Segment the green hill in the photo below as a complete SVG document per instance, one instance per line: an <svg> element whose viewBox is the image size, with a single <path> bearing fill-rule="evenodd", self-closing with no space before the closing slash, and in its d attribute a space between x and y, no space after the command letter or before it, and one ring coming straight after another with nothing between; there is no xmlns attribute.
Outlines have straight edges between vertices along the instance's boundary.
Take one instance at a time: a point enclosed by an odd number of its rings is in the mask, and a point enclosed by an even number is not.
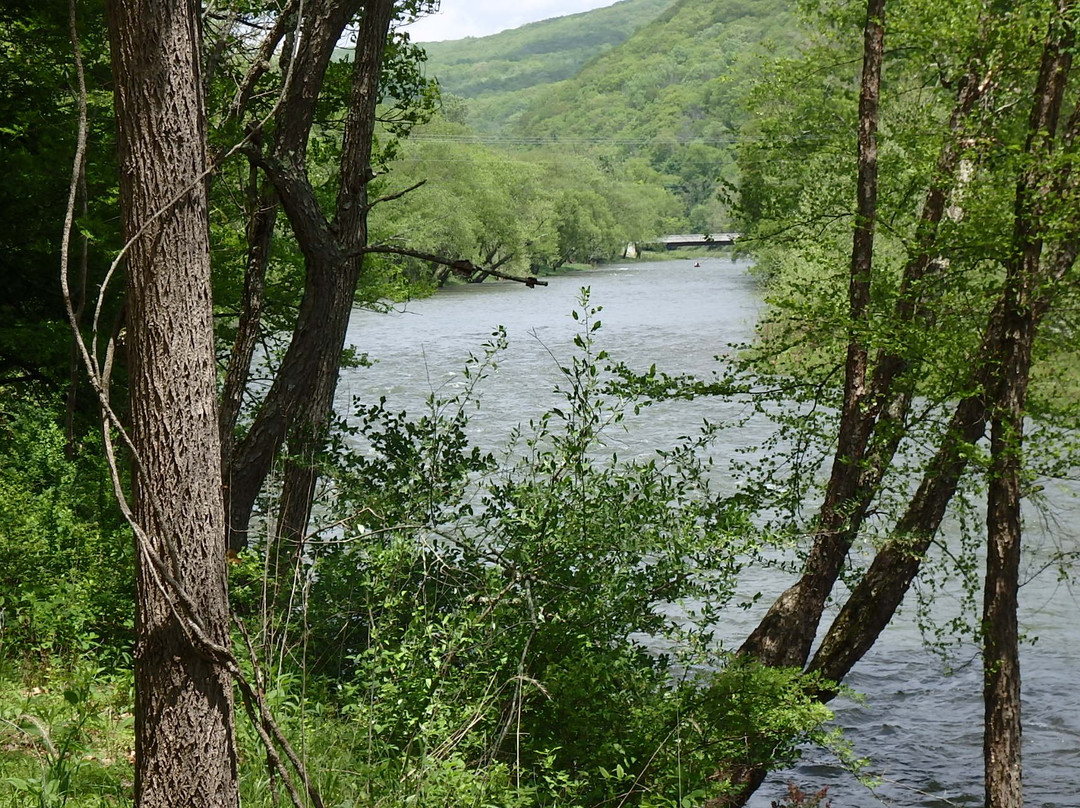
<svg viewBox="0 0 1080 808"><path fill-rule="evenodd" d="M469 123L479 131L496 131L521 112L551 84L573 77L584 64L620 44L671 6L675 0L624 0L608 7L528 24L519 28L484 37L422 44L428 55L428 75L437 77L445 93L468 99Z"/></svg>
<svg viewBox="0 0 1080 808"><path fill-rule="evenodd" d="M574 77L550 89L517 121L516 130L532 135L566 135L615 137L635 140L646 137L672 136L681 140L715 134L719 124L725 134L732 132L746 59L767 42L790 43L798 26L790 12L791 0L679 0L657 18L633 34L623 44L584 66Z"/></svg>
<svg viewBox="0 0 1080 808"><path fill-rule="evenodd" d="M766 47L792 48L798 29L790 0L679 0L620 45L585 65L576 76L548 87L514 120L511 132L518 137L553 141L606 154L609 162L623 164L636 157L646 160L652 169L667 177L666 184L683 199L692 228L709 233L724 227L726 214L717 197L718 186L724 179L734 179L733 142L741 124L740 97L755 75L756 55Z"/></svg>
<svg viewBox="0 0 1080 808"><path fill-rule="evenodd" d="M423 44L429 58L427 74L438 78L444 92L444 119L468 126L478 142L521 158L530 147L545 159L587 160L618 182L651 187L679 199L683 227L697 233L730 230L731 221L719 191L737 179L734 163L735 141L743 123L742 99L758 77L759 58L764 50L790 51L801 35L792 0L626 0L606 8L531 24L488 37Z"/></svg>

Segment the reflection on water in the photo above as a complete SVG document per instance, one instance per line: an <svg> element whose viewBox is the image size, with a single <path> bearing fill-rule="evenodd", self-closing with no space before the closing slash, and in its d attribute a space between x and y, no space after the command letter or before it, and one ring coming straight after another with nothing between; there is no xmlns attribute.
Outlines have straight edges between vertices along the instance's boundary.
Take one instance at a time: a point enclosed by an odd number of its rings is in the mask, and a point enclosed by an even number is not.
<svg viewBox="0 0 1080 808"><path fill-rule="evenodd" d="M417 411L429 394L461 384L460 371L469 353L478 353L496 325L505 325L512 345L484 390L484 406L469 430L479 444L496 447L515 425L529 420L557 399L550 391L557 378L556 358L566 362L578 324L571 318L582 284L591 287L592 305L602 306L600 344L616 359L643 370L654 363L667 372L711 373L715 356L749 337L761 303L745 264L714 257L695 268L692 261L642 263L550 278L550 287L529 289L508 282L454 287L385 315L357 311L350 326L350 342L376 362L375 367L344 371L338 393L339 412L347 412L354 396L370 402L384 395L395 408ZM913 808L981 805L981 669L974 652L951 659L948 665L924 649L910 614L899 616L847 681L866 701L836 700L837 719L879 783L873 794L820 752L811 749L796 770L775 773L751 802L752 808L765 808L784 794L787 779L813 791L828 784L834 808L862 808L882 803ZM1030 581L1021 592L1028 631L1040 639L1023 650L1025 793L1028 806L1080 806L1080 699L1075 688L1080 665L1080 611L1076 594L1050 572ZM743 405L715 401L677 402L649 408L624 435L611 435L621 456L647 453L697 429L702 419L733 423L745 415ZM1080 513L1073 491L1047 487L1060 518L1048 523L1052 536L1031 535L1033 548L1075 545ZM768 433L768 423L759 419L722 433L717 457L758 444ZM745 581L747 589L779 592L786 583L769 570ZM759 614L737 612L724 630L733 640L742 637Z"/></svg>

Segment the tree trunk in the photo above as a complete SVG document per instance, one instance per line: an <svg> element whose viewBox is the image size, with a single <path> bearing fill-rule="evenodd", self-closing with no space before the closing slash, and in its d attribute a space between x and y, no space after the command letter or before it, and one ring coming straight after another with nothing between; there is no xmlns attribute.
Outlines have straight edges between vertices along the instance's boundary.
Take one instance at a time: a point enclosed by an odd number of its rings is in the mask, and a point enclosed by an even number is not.
<svg viewBox="0 0 1080 808"><path fill-rule="evenodd" d="M276 196L270 188L259 189L257 170L253 164L248 188L249 200L247 232L248 252L237 332L229 357L223 385L219 418L219 428L222 445L223 474L228 474L235 445L235 434L260 332L262 312L265 294L265 281L278 211Z"/></svg>
<svg viewBox="0 0 1080 808"><path fill-rule="evenodd" d="M303 253L306 271L305 291L293 337L273 384L249 432L237 448L232 467L230 497L231 546L242 547L256 497L282 445L289 441L282 506L278 514L278 534L293 541L303 535L309 519L318 472L316 458L325 441L348 323L362 266L362 250L367 240L367 194L379 80L387 37L394 10L394 0L373 0L365 4L358 32L350 101L340 166L341 182L333 221L328 220L319 207L302 165L285 156L255 156L274 185ZM328 56L350 16L337 13L326 17L341 28L335 33L332 24L317 25L320 47L329 42ZM305 93L298 105L305 114L314 110Z"/></svg>
<svg viewBox="0 0 1080 808"><path fill-rule="evenodd" d="M819 554L833 559L827 578L819 575L819 589L827 582L829 589L897 451L914 390L913 368L921 360L900 349L881 349L875 358L868 386L865 368L859 375L851 360L866 363L865 353L849 347L848 380L862 383L863 393L848 389L842 419L849 424L838 439L838 449L814 545ZM958 88L957 98L935 168L934 179L925 196L916 229L913 252L905 264L899 294L892 314L899 326L928 322L925 280L939 266L934 259L938 230L946 211L949 194L954 187L961 154L960 139L967 118L989 86L989 75L983 75L982 53L971 59ZM806 599L802 581L782 596L787 602L774 607L774 616L811 606L815 631L823 603L819 598ZM866 232L857 232L853 248L852 283L865 273L873 243ZM927 495L944 510L956 487L938 479ZM812 639L809 623L799 638L799 652L788 657L787 664L805 664ZM744 653L759 652L770 644L766 638L770 628L765 621L757 628L755 646L744 645ZM933 524L928 541L940 520L923 515L916 499L904 520ZM856 312L865 308L865 280L857 285L862 296L851 299ZM857 649L854 645L847 648L850 663L843 673L869 648ZM898 603L873 610L887 623ZM878 570L886 578L892 563L888 552ZM862 631L861 618L848 615L853 620L848 630ZM961 424L970 424L975 416L957 411ZM871 645L881 628L864 633ZM861 197L860 206L869 208L869 191ZM898 598L902 599L910 579L900 587ZM863 104L863 116L874 108ZM861 396L861 407L855 404L855 396ZM837 517L846 514L846 524ZM822 528L833 531L822 536ZM887 585L884 579L874 586ZM782 624L776 620L771 630Z"/></svg>
<svg viewBox="0 0 1080 808"><path fill-rule="evenodd" d="M135 515L153 550L167 563L169 576L188 592L196 619L215 643L227 644L228 610L223 542L224 524L217 425L214 352L211 315L205 119L199 66L200 52L199 7L193 0L110 0L109 13L121 166L121 204L125 237L132 241L127 257L128 289L127 305L135 475ZM198 651L175 610L176 596L140 547L137 570L136 723L135 800L141 808L239 805L231 680L225 671Z"/></svg>
<svg viewBox="0 0 1080 808"><path fill-rule="evenodd" d="M1052 152L1072 59L1072 0L1059 0L1047 37L1028 130L1027 156L1035 158L1017 186L1012 258L1007 265L1004 300L1004 351L992 407L991 457L987 506L987 552L983 610L985 808L1022 808L1021 693L1017 616L1022 532L1022 461L1024 418L1038 313L1037 290L1047 285L1042 263L1045 202L1054 189L1054 181L1040 161Z"/></svg>
<svg viewBox="0 0 1080 808"><path fill-rule="evenodd" d="M738 652L772 666L802 666L806 662L827 599L843 566L851 544L860 527L866 507L858 507L862 464L874 419L864 409L867 393L868 353L862 336L870 298L877 191L877 125L884 43L885 0L868 0L859 114L857 203L849 280L849 338L845 370L844 396L836 454L815 530L815 539L801 579L779 597Z"/></svg>
<svg viewBox="0 0 1080 808"><path fill-rule="evenodd" d="M331 303L329 317L331 345L321 358L317 382L310 396L305 399L299 418L290 435L290 458L286 465L278 531L285 540L300 541L306 532L314 500L318 474L318 455L324 446L330 419L347 329L364 260L360 250L367 244L368 184L374 174L371 163L381 71L394 8L394 0L372 0L366 4L357 35L350 95L340 163L340 181L334 221L331 226L336 235L344 266L338 270L345 282L331 285L338 292Z"/></svg>
<svg viewBox="0 0 1080 808"><path fill-rule="evenodd" d="M927 468L920 485L892 532L892 537L875 556L874 561L851 593L808 666L808 671L820 673L826 679L839 683L873 645L902 602L938 529L969 461L971 447L984 436L987 415L985 391L1000 358L1002 322L1000 305L991 316L975 365L977 369L970 381L976 392L958 403L936 453ZM833 693L821 693L823 698L830 699Z"/></svg>
<svg viewBox="0 0 1080 808"><path fill-rule="evenodd" d="M834 681L841 681L871 647L899 607L922 562L969 460L969 448L985 435L991 397L997 387L1001 369L1008 361L1004 316L1006 301L1003 295L991 313L978 354L972 362L974 372L963 388L977 391L959 402L951 421L915 495L892 531L892 537L876 555L873 564L851 593L807 669ZM1039 274L1045 279L1030 305L1031 325L1036 328L1053 305L1054 289L1078 259L1080 234L1074 224L1044 260ZM1070 193L1075 181L1067 164L1058 171L1053 186L1055 195ZM1063 140L1073 142L1080 127L1080 105L1076 106Z"/></svg>
<svg viewBox="0 0 1080 808"><path fill-rule="evenodd" d="M1012 377L1026 379L1035 328L1052 306L1054 285L1071 269L1080 251L1076 222L1059 220L1058 241L1049 256L1030 265L1040 279L1021 309L1028 315L1027 369L1016 364L1014 347L1007 346L1005 312L1008 302L1003 294L989 319L970 381L962 389L975 391L960 402L917 491L893 531L893 537L877 555L845 604L807 670L839 682L874 643L899 606L918 569L968 463L968 448L984 436L991 405L1001 393L999 382L1003 369L1012 363ZM934 268L934 243L947 198L948 180L958 167L960 124L989 86L990 74L976 82L982 60L976 57L959 88L958 102L949 123L953 141L946 142L938 161L935 184L927 193L916 234L917 249L906 266L894 315L900 323L925 320L925 292L918 290L923 277ZM864 455L862 477L856 495L847 501L852 526L870 504L883 472L895 452L896 425L902 424L910 399L910 368L919 359L881 352L875 359L873 375L865 401L866 416L875 419L867 433L871 442ZM1061 163L1048 176L1043 168L1043 182L1017 210L1017 215L1034 207L1031 200L1070 198L1076 183L1068 163ZM1016 616L1008 603L1011 558L1001 552L991 559L1000 588L1002 612ZM995 698L1016 711L1000 721L1003 726L1015 717L1017 733L1003 744L1006 755L1019 750L1019 691L1013 696L1002 688ZM1079 104L1062 139L1071 144L1080 128ZM798 584L782 596L790 601L782 606L793 611L800 606ZM1056 124L1045 117L1031 124L1031 133L1052 131ZM1015 644L1006 618L1000 625L1004 645ZM835 694L826 690L817 694L826 701ZM1040 161L1028 144L1033 166ZM747 795L755 785L747 777Z"/></svg>
<svg viewBox="0 0 1080 808"><path fill-rule="evenodd" d="M284 37L283 70L289 78L274 117L275 125L267 145L268 154L262 154L262 138L257 138L248 157L266 173L277 199L288 214L309 272L294 334L280 370L249 431L237 445L229 434L229 452L224 458L227 485L228 545L239 551L246 543L251 513L260 490L300 408L314 385L315 359L325 349L320 320L328 306L326 284L311 279L310 268L317 265L338 266L341 258L306 175L307 148L321 86L334 50L346 27L362 5L361 0L313 0L304 4L289 3L268 34L260 52L267 56ZM239 354L230 360L226 404L229 420L222 419L221 430L235 427L234 413L239 416L239 399L249 366ZM264 208L260 221L249 223L249 259L266 260L272 231L269 220L277 212ZM261 70L256 64L239 90L230 115L241 117ZM293 33L292 25L299 21L299 30ZM302 11L297 21L296 8Z"/></svg>
<svg viewBox="0 0 1080 808"><path fill-rule="evenodd" d="M1021 548L1021 460L1024 396L1030 364L1031 330L1018 321L1010 325L1011 354L1005 367L1006 374L995 407L991 444L992 459L988 495L987 525L988 529L983 615L985 808L1022 808L1021 721L1021 694L1017 615Z"/></svg>

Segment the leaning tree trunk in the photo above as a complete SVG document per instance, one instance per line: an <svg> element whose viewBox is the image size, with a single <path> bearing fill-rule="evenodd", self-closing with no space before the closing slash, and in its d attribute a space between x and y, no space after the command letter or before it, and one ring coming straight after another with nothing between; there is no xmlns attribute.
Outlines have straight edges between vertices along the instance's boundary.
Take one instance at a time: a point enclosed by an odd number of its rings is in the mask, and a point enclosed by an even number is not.
<svg viewBox="0 0 1080 808"><path fill-rule="evenodd" d="M1022 808L1021 723L1021 695L1017 616L1021 549L1021 454L1026 388L1030 369L1033 328L1028 318L1011 316L1007 325L1008 356L1002 367L1003 378L994 405L991 444L991 461L987 516L987 550L983 614L984 710L984 759L986 808Z"/></svg>
<svg viewBox="0 0 1080 808"><path fill-rule="evenodd" d="M917 568L919 551L910 552L909 537L916 534L930 541L967 463L959 447L982 436L985 419L984 407L979 397L960 405L933 467L894 531L900 538L886 547L855 591L829 632L823 654L820 649L809 670L829 669L825 676L838 682L870 647L899 604ZM928 310L927 280L940 271L942 265L935 257L938 234L960 168L962 133L971 112L991 84L980 55L970 59L968 68L958 85L957 97L916 226L914 248L904 267L893 316L899 327L927 327L933 315ZM848 520L846 544L854 538L899 447L912 399L921 358L905 348L895 346L878 350L863 399L860 452L864 453L857 484L844 504ZM994 351L1000 322L992 321L974 367L983 368L998 355ZM974 381L975 387L981 390L983 382ZM882 596L887 589L893 597Z"/></svg>
<svg viewBox="0 0 1080 808"><path fill-rule="evenodd" d="M1021 692L1017 618L1022 529L1021 521L1023 429L1038 312L1037 295L1049 285L1042 264L1043 234L1055 194L1054 176L1043 167L1054 148L1055 137L1072 61L1074 0L1058 0L1055 17L1051 20L1028 127L1027 155L1034 159L1017 186L1012 258L1007 265L1004 300L1004 349L996 390L992 402L991 460L987 504L987 551L983 612L984 712L984 771L986 808L1022 808L1021 721Z"/></svg>
<svg viewBox="0 0 1080 808"><path fill-rule="evenodd" d="M867 371L867 355L857 339L849 344L844 407L836 457L815 533L815 545L803 579L781 597L741 650L769 664L804 665L827 596L899 447L913 395L920 357L901 347L880 348L874 360L872 375ZM962 133L969 115L991 84L980 54L972 58L958 86L957 98L915 230L914 249L905 264L893 316L897 325L909 328L929 322L927 280L942 268L935 256L938 233L960 164ZM864 82L860 112L860 222L873 215L874 165L873 136L881 60L880 22L871 8L864 47L871 58L864 65ZM873 246L872 227L857 228L853 242L850 308L854 322L865 313ZM929 524L931 536L938 521L915 500L906 520L914 524ZM881 630L860 625L866 610L860 608L850 627L871 644ZM927 495L943 508L955 490L955 485L935 485ZM843 674L869 648L850 648ZM875 610L886 624L899 602ZM977 422L980 436L983 419L960 412L961 423ZM888 560L878 568L888 577L891 565ZM911 579L897 590L901 599ZM780 650L789 641L794 647Z"/></svg>
<svg viewBox="0 0 1080 808"><path fill-rule="evenodd" d="M1008 374L1026 384L1035 329L1053 305L1054 288L1075 263L1080 250L1080 230L1072 217L1059 219L1055 247L1044 259L1029 262L1027 272L1039 274L1028 298L1017 307L1027 320L1022 327L1010 326L1009 331L1024 336L1008 341L1004 312L1011 305L1004 294L990 316L978 354L973 358L971 378L962 389L975 391L961 401L920 486L893 531L893 535L853 591L807 669L839 682L871 647L900 604L940 524L970 457L969 447L983 437L994 400L1007 407L999 381L1004 368L1013 367ZM848 499L849 528L853 535L897 446L888 438L890 421L901 423L910 401L910 368L917 365L899 354L878 354L863 409L869 424L861 481L856 495ZM943 184L929 189L916 234L918 251L906 265L895 315L900 323L923 321L925 301L918 289L926 272L934 267L932 251L949 186ZM1014 520L1005 506L998 521L1016 538L1003 537L996 553L991 549L991 577L998 592L993 612L1000 618L1001 643L990 652L1006 660L1005 666L991 665L989 671L1008 671L1011 665L1003 649L1015 646L1015 603L1013 580L1016 569L1010 543L1018 540L1018 498ZM988 691L988 703L996 700L1002 713L998 731L992 726L988 707L987 760L991 761L990 739L1000 734L1002 760L1019 751L1019 691L1005 688ZM950 132L959 136L961 123L991 83L991 71L976 82L981 60L975 59L959 88L958 102L950 121ZM1032 189L1031 199L1071 198L1077 183L1067 161L1043 176L1043 187ZM935 175L937 183L945 183L959 163L956 141L944 144ZM1073 144L1080 129L1080 104L1062 141ZM1032 133L1054 131L1048 119L1032 123ZM1001 449L1002 470L1008 462L1019 462L1019 454ZM1013 425L1002 431L1019 437L1023 420L1014 416ZM1009 790L1007 770L994 790ZM1028 201L1017 206L1017 213L1032 211ZM835 694L822 688L816 695L827 700ZM1004 504L1013 495L1003 491L996 495ZM1009 471L995 476L1004 487ZM798 584L784 596L801 595ZM1038 157L1030 141L1028 157ZM1010 490L1018 495L1018 476ZM1017 531L1009 531L1008 522L1015 521ZM753 776L742 780L753 789ZM1017 355L1018 342L1027 345ZM1015 759L1018 784L1019 757Z"/></svg>
<svg viewBox="0 0 1080 808"><path fill-rule="evenodd" d="M302 407L289 439L290 456L285 468L282 503L279 515L279 537L296 542L304 537L310 517L319 472L317 457L325 443L349 320L364 259L360 251L367 244L368 184L374 173L371 167L380 79L386 44L394 11L394 0L372 0L366 4L357 35L353 73L340 162L340 183L332 229L336 233L342 265L334 268L342 280L338 281L328 277L323 282L336 292L332 300L326 325L331 337L330 349L322 356L316 385Z"/></svg>
<svg viewBox="0 0 1080 808"><path fill-rule="evenodd" d="M990 402L1008 353L1005 344L1005 318L1006 300L1003 294L989 316L978 354L971 361L971 375L961 388L974 391L958 403L951 420L914 496L893 530L890 540L878 551L869 570L861 578L830 627L807 670L839 683L874 643L898 609L924 558L972 456L971 447L984 437ZM1080 252L1075 224L1061 233L1062 240L1050 254L1041 271L1047 281L1031 302L1032 327L1036 327L1053 305L1053 287L1070 270ZM950 130L959 135L959 123L990 83L990 73L979 81L971 70L960 87L959 102L950 122ZM920 231L926 231L934 218L927 213L935 209L940 220L944 198L940 190L931 190L920 223ZM956 149L947 144L939 159L936 174L943 177L956 165ZM1054 177L1054 193L1060 196L1075 184L1073 173L1067 166ZM1080 125L1080 106L1076 107L1064 139L1073 143ZM922 247L919 262L925 264L930 244L919 238ZM822 698L831 698L832 692L822 692ZM908 287L908 275L906 270L903 286ZM882 369L875 371L875 385ZM975 59L973 68L983 60Z"/></svg>
<svg viewBox="0 0 1080 808"><path fill-rule="evenodd" d="M741 647L739 653L771 666L803 666L808 656L827 598L842 569L849 548L860 527L866 508L851 507L861 498L861 470L874 419L866 410L868 353L863 336L870 301L871 277L877 204L877 127L884 42L885 0L868 0L859 112L857 202L850 271L848 300L850 327L845 370L844 396L835 458L815 530L815 539L801 579L781 595Z"/></svg>
<svg viewBox="0 0 1080 808"><path fill-rule="evenodd" d="M228 807L239 805L231 680L225 671L197 650L189 632L195 623L219 646L227 643L228 610L223 540L224 524L216 411L215 369L210 296L209 226L205 179L206 139L200 68L199 6L192 0L110 0L109 13L121 166L121 205L128 250L128 344L135 471L135 515L145 539L138 552L135 672L136 802L141 808ZM183 613L177 610L177 585L189 595Z"/></svg>
<svg viewBox="0 0 1080 808"><path fill-rule="evenodd" d="M230 546L243 547L255 500L282 446L288 441L284 489L279 514L279 535L291 540L302 536L309 518L317 473L316 455L322 448L331 413L344 342L366 245L367 185L372 175L370 164L379 81L387 36L394 11L394 0L373 0L365 4L357 36L356 56L340 166L341 185L332 222L323 214L302 164L293 161L289 155L250 153L272 182L304 256L306 274L305 291L292 340L277 375L249 431L237 447L230 471ZM320 18L312 24L312 47L326 49L327 60L351 15L341 15L348 4L325 2L326 12L312 4L309 14ZM317 88L298 66L295 81L308 88L297 96L298 104Z"/></svg>
<svg viewBox="0 0 1080 808"><path fill-rule="evenodd" d="M845 370L844 396L834 462L815 530L814 541L800 580L780 595L740 648L739 654L770 666L803 667L808 657L826 602L843 566L849 549L865 515L865 486L861 485L863 461L873 428L874 415L867 411L869 354L863 333L869 312L877 204L877 129L883 59L885 0L868 0L859 108L857 202L849 276L848 309L850 322ZM744 805L764 779L765 769L753 766L734 771L718 772L731 784L728 794L707 802L705 808L721 808Z"/></svg>

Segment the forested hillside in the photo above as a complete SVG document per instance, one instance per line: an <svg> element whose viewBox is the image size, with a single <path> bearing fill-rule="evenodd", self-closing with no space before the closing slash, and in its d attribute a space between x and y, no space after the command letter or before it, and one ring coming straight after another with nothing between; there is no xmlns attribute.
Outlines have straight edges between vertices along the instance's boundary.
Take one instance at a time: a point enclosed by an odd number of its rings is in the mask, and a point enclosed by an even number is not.
<svg viewBox="0 0 1080 808"><path fill-rule="evenodd" d="M400 146L380 187L395 194L422 181L424 185L408 193L408 204L380 206L371 216L376 233L390 241L406 237L439 253L467 258L478 264L520 274L543 272L570 264L594 264L621 256L627 244L681 229L685 220L678 200L646 166L639 166L636 177L627 170L605 170L590 153L573 154L551 147L481 143L465 125L439 119L420 128ZM415 281L432 278L428 265L419 259L397 259Z"/></svg>
<svg viewBox="0 0 1080 808"><path fill-rule="evenodd" d="M744 117L739 100L746 94L759 56L768 52L789 52L801 36L788 0L765 0L761 2L684 0L669 2L634 0L577 15L538 23L485 38L424 44L429 57L427 70L450 95L443 100L447 116L478 135L477 140L522 155L528 145L544 145L592 162L613 177L667 191L680 201L678 228L711 233L731 227L730 210L719 192L734 179L734 143Z"/></svg>
<svg viewBox="0 0 1080 808"><path fill-rule="evenodd" d="M517 130L513 123L583 67L610 53L672 5L672 0L625 0L608 7L534 23L487 37L422 44L427 56L426 75L438 81L442 95L440 114L429 124L416 128L394 153L395 160L385 183L395 191L435 179L412 195L412 205L375 211L375 224L388 234L412 232L450 252L517 271L535 271L570 263L590 263L619 256L627 243L689 228L688 212L671 180L652 167L649 157L625 152L616 156L589 143L575 142L570 148L545 134L538 137ZM409 269L414 278L426 275L415 259ZM443 186L457 189L451 197L438 190Z"/></svg>
<svg viewBox="0 0 1080 808"><path fill-rule="evenodd" d="M487 37L423 43L428 56L428 74L437 78L444 93L470 99L468 124L480 132L498 131L518 115L551 84L571 78L588 62L621 43L673 4L674 0L623 0L612 5L587 12L532 23Z"/></svg>
<svg viewBox="0 0 1080 808"><path fill-rule="evenodd" d="M800 35L789 0L703 2L699 0L681 0L618 47L584 67L576 76L547 90L513 123L512 132L519 136L568 142L603 155L604 159L618 163L633 157L643 157L681 199L692 231L713 232L728 226L727 209L716 197L722 181L734 181L734 146L743 118L740 100L755 72L756 57L771 49L789 50Z"/></svg>
<svg viewBox="0 0 1080 808"><path fill-rule="evenodd" d="M516 131L533 135L595 137L637 140L668 135L682 139L720 134L732 137L739 120L739 96L754 68L747 60L760 45L790 43L799 33L789 0L763 0L759 2L680 0L618 47L584 67L579 73L538 101L519 121Z"/></svg>

